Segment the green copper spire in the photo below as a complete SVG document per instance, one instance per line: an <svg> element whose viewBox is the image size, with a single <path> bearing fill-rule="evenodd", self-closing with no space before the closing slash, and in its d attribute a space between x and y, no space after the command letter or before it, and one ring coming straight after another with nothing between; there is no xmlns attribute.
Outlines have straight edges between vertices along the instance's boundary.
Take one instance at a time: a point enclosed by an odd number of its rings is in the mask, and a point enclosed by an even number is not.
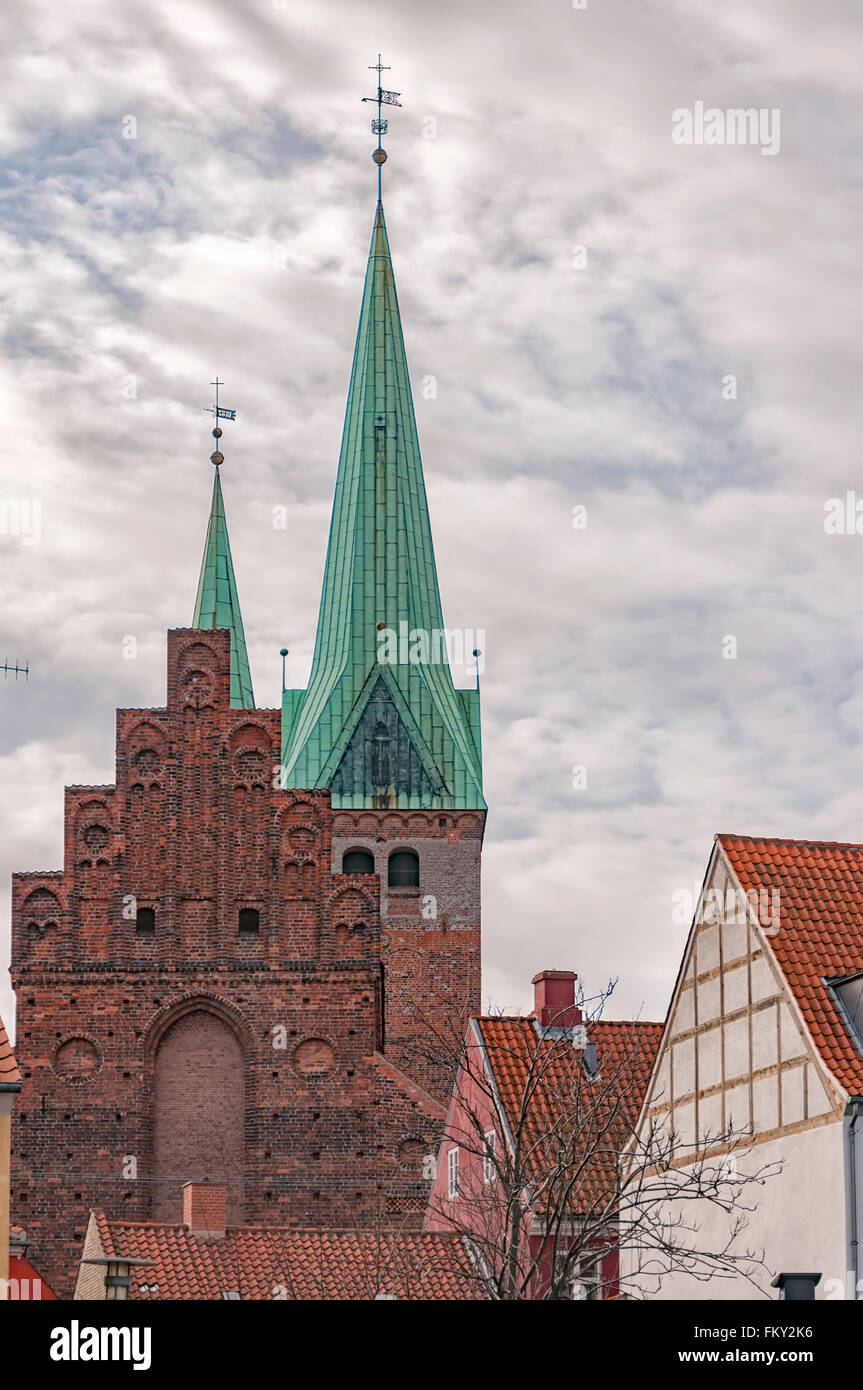
<svg viewBox="0 0 863 1390"><path fill-rule="evenodd" d="M283 701L283 779L289 788L331 787L334 805L483 808L478 690L455 690L450 670L410 383L383 209L377 204L350 382L312 670L306 691L285 691Z"/></svg>
<svg viewBox="0 0 863 1390"><path fill-rule="evenodd" d="M231 706L237 708L255 708L242 619L232 561L218 466L216 465L212 500L192 626L199 629L229 629L231 634Z"/></svg>

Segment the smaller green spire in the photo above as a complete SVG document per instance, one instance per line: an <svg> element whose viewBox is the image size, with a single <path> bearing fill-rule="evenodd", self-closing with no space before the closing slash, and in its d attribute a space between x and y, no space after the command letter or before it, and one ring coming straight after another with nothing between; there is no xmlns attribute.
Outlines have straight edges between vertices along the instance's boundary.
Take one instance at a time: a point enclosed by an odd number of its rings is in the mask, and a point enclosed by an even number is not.
<svg viewBox="0 0 863 1390"><path fill-rule="evenodd" d="M216 465L211 507L199 580L192 627L200 629L229 629L231 634L231 705L235 708L254 708L254 699L239 601L233 567L218 466Z"/></svg>

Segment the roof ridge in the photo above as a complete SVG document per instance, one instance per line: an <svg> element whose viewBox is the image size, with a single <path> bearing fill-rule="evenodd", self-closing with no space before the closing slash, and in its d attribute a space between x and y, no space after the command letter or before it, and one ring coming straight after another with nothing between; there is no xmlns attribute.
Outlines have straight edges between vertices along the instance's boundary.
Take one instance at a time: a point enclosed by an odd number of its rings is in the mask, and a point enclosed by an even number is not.
<svg viewBox="0 0 863 1390"><path fill-rule="evenodd" d="M719 841L733 841L747 843L792 845L802 847L810 847L848 849L863 851L863 843L831 840L818 840L800 839L772 836L755 836L745 835L729 832L718 832L715 837Z"/></svg>

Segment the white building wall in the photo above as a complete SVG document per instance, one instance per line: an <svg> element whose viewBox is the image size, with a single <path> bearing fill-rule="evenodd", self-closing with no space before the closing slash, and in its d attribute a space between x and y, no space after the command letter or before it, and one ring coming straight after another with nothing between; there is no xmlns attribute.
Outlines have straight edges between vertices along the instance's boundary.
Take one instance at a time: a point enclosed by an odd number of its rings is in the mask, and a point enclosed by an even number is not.
<svg viewBox="0 0 863 1390"><path fill-rule="evenodd" d="M716 855L702 917L690 937L667 1031L642 1118L642 1136L650 1125L675 1137L670 1171L682 1174L697 1160L707 1169L730 1160L743 1175L785 1161L782 1173L757 1187L751 1184L738 1188L738 1209L730 1218L710 1201L678 1200L668 1217L701 1226L697 1233L678 1232L674 1239L706 1252L722 1250L742 1204L758 1210L742 1213L749 1224L736 1249L763 1251L770 1273L751 1267L756 1286L738 1278L699 1280L691 1274L664 1275L640 1287L649 1297L697 1299L777 1297L769 1285L776 1272L813 1270L823 1275L818 1297L842 1297L846 1276L846 1212L842 1114L844 1099L814 1049L768 943L774 922L760 920L736 899L736 887L720 854ZM635 1268L630 1255L623 1254L623 1273L632 1277Z"/></svg>
<svg viewBox="0 0 863 1390"><path fill-rule="evenodd" d="M713 1278L707 1284L682 1273L660 1275L639 1273L630 1253L624 1247L621 1260L627 1291L658 1300L725 1300L778 1299L778 1293L769 1283L781 1271L816 1272L823 1274L816 1298L843 1298L846 1290L845 1177L843 1152L843 1127L840 1121L760 1144L738 1160L739 1172L746 1173L784 1161L781 1173L761 1186L743 1188L745 1202L758 1208L747 1216L747 1226L737 1242L737 1249L763 1251L767 1269L749 1265L753 1283L742 1276ZM706 1201L679 1203L674 1214L682 1211L687 1222L697 1222L701 1229L690 1240L704 1250L720 1250L728 1240L729 1217Z"/></svg>

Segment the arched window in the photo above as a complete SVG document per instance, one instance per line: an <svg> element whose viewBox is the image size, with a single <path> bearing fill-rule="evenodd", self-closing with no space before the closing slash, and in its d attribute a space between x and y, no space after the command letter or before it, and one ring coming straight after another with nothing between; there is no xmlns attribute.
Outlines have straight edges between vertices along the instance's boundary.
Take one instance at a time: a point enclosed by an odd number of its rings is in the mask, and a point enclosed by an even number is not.
<svg viewBox="0 0 863 1390"><path fill-rule="evenodd" d="M238 925L240 935L258 935L260 926L260 914L257 909L249 908L243 908L239 910Z"/></svg>
<svg viewBox="0 0 863 1390"><path fill-rule="evenodd" d="M419 887L419 860L415 851L401 850L390 855L388 867L388 886L393 887Z"/></svg>
<svg viewBox="0 0 863 1390"><path fill-rule="evenodd" d="M138 908L136 914L136 932L141 935L154 935L156 922L155 917L155 910L151 908Z"/></svg>
<svg viewBox="0 0 863 1390"><path fill-rule="evenodd" d="M374 786L381 787L387 787L392 780L390 749L391 741L387 726L382 722L378 722L373 731L371 743L371 779Z"/></svg>
<svg viewBox="0 0 863 1390"><path fill-rule="evenodd" d="M349 874L373 874L375 870L373 854L365 850L352 850L344 854L342 865L342 873Z"/></svg>

